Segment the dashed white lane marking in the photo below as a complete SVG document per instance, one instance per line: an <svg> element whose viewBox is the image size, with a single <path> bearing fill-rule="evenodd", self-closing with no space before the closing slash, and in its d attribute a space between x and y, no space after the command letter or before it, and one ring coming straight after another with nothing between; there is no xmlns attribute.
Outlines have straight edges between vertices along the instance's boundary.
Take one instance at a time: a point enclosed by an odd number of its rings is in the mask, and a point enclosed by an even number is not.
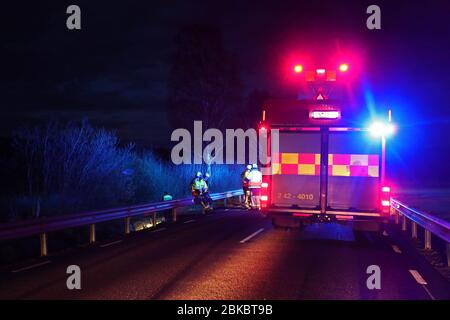
<svg viewBox="0 0 450 320"><path fill-rule="evenodd" d="M167 229L164 227L162 228L161 228L151 231L151 233L154 233L159 232Z"/></svg>
<svg viewBox="0 0 450 320"><path fill-rule="evenodd" d="M247 237L240 241L240 243L244 243L246 242L257 235L263 231L264 231L264 228L260 228L260 229L253 233Z"/></svg>
<svg viewBox="0 0 450 320"><path fill-rule="evenodd" d="M422 285L422 286L427 293L430 297L432 300L436 300L436 299L431 293L428 288L424 285Z"/></svg>
<svg viewBox="0 0 450 320"><path fill-rule="evenodd" d="M409 270L409 271L416 281L418 283L422 285L426 285L427 283L419 273L417 270Z"/></svg>
<svg viewBox="0 0 450 320"><path fill-rule="evenodd" d="M399 254L403 253L402 252L398 246L396 245L392 245L392 247L393 251Z"/></svg>
<svg viewBox="0 0 450 320"><path fill-rule="evenodd" d="M389 235L387 231L384 230L383 232L383 236L388 236Z"/></svg>
<svg viewBox="0 0 450 320"><path fill-rule="evenodd" d="M28 270L45 265L51 263L51 261L49 260L29 266L17 269L12 271L12 273L16 273Z"/></svg>
<svg viewBox="0 0 450 320"><path fill-rule="evenodd" d="M420 284L432 300L436 300L427 287L426 288L427 283L417 270L409 270L409 271L414 278L418 284Z"/></svg>
<svg viewBox="0 0 450 320"><path fill-rule="evenodd" d="M123 241L122 240L118 240L113 242L112 242L101 245L99 246L103 248L106 247L111 246L119 243Z"/></svg>
<svg viewBox="0 0 450 320"><path fill-rule="evenodd" d="M194 222L197 220L191 219L193 220L188 220L183 223L185 224Z"/></svg>

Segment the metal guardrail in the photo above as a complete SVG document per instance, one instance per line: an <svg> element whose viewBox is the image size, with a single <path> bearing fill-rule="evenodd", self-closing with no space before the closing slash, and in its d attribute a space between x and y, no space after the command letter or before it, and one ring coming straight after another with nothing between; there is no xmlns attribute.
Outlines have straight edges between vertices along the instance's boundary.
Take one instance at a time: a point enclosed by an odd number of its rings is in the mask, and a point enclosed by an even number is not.
<svg viewBox="0 0 450 320"><path fill-rule="evenodd" d="M172 210L172 221L176 221L178 208L185 207L193 205L192 197L182 199L167 201L155 202L146 204L110 209L97 211L93 211L50 218L31 219L15 223L11 223L0 225L0 240L9 240L23 238L36 235L40 235L40 240L41 256L47 256L47 233L60 230L89 225L90 229L89 236L89 243L95 243L95 224L120 219L124 219L125 226L124 230L126 235L130 233L130 218L146 214L153 213L153 225L156 226L156 213L160 211ZM213 201L224 200L225 204L228 198L243 195L243 191L240 189L219 193L215 193L210 195Z"/></svg>
<svg viewBox="0 0 450 320"><path fill-rule="evenodd" d="M424 230L424 249L431 250L432 248L432 243L431 239L433 234L445 242L446 248L447 266L450 266L450 222L438 218L427 213L422 212L416 209L409 207L405 204L395 199L391 199L391 214L394 214L395 221L396 225L400 223L399 219L402 218L401 225L402 231L407 231L407 222L410 221L411 225L411 238L418 239L417 227L419 224Z"/></svg>

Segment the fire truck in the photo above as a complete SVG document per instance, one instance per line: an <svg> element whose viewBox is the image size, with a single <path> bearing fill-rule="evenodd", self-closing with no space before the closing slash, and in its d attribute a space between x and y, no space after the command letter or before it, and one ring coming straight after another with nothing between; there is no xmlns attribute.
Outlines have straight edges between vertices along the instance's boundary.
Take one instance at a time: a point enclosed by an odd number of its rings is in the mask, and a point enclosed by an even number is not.
<svg viewBox="0 0 450 320"><path fill-rule="evenodd" d="M390 189L385 177L386 138L396 129L390 120L390 111L385 120L367 124L355 117L355 109L350 108L347 100L332 96L340 82L347 83L345 78L351 70L348 64L342 63L333 68L319 68L307 69L300 65L293 66L293 72L308 89L307 94L296 99L272 99L264 102L262 108L262 120L259 125L259 130L266 131L269 138L267 148L268 161L263 170L263 180L261 191L261 211L272 218L272 223L275 228L297 227L314 222L351 222L355 229L374 231L381 231L390 214Z"/></svg>

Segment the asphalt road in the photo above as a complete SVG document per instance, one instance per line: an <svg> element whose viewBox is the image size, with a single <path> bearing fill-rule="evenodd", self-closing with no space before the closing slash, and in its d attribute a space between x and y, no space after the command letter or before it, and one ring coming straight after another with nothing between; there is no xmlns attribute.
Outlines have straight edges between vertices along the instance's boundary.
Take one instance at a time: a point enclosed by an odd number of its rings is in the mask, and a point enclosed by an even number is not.
<svg viewBox="0 0 450 320"><path fill-rule="evenodd" d="M219 210L208 216L190 216L174 224L140 232L64 253L55 254L50 257L0 270L0 299L7 299L427 299L450 299L450 282L441 275L405 241L390 232L385 236L361 232L355 233L347 226L335 224L315 224L300 230L274 230L269 220L257 214L237 209ZM68 290L66 286L66 267L74 264L81 268L81 290ZM381 272L381 289L369 290L365 283L369 276L366 271L369 265L379 265ZM419 275L428 284L420 284ZM418 271L415 278L410 270Z"/></svg>

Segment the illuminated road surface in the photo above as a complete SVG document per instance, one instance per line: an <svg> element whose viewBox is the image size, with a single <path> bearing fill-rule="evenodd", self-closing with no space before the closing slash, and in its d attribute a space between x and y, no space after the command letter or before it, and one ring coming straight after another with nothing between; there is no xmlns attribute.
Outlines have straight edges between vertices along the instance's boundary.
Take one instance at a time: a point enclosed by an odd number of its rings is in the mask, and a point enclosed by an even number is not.
<svg viewBox="0 0 450 320"><path fill-rule="evenodd" d="M219 210L208 216L190 217L174 225L164 226L154 231L144 231L126 238L119 238L97 244L91 248L78 248L75 252L56 254L46 259L3 269L0 274L0 298L15 299L228 299L450 299L450 283L429 265L405 240L394 235L380 236L361 232L355 233L348 227L335 224L312 225L303 230L274 230L269 220L257 214L235 209ZM68 290L66 286L66 267L73 264L80 265L82 273L82 290ZM381 290L369 290L366 285L367 276L366 270L369 265L378 265L381 269ZM417 275L426 281L426 285L420 284Z"/></svg>

